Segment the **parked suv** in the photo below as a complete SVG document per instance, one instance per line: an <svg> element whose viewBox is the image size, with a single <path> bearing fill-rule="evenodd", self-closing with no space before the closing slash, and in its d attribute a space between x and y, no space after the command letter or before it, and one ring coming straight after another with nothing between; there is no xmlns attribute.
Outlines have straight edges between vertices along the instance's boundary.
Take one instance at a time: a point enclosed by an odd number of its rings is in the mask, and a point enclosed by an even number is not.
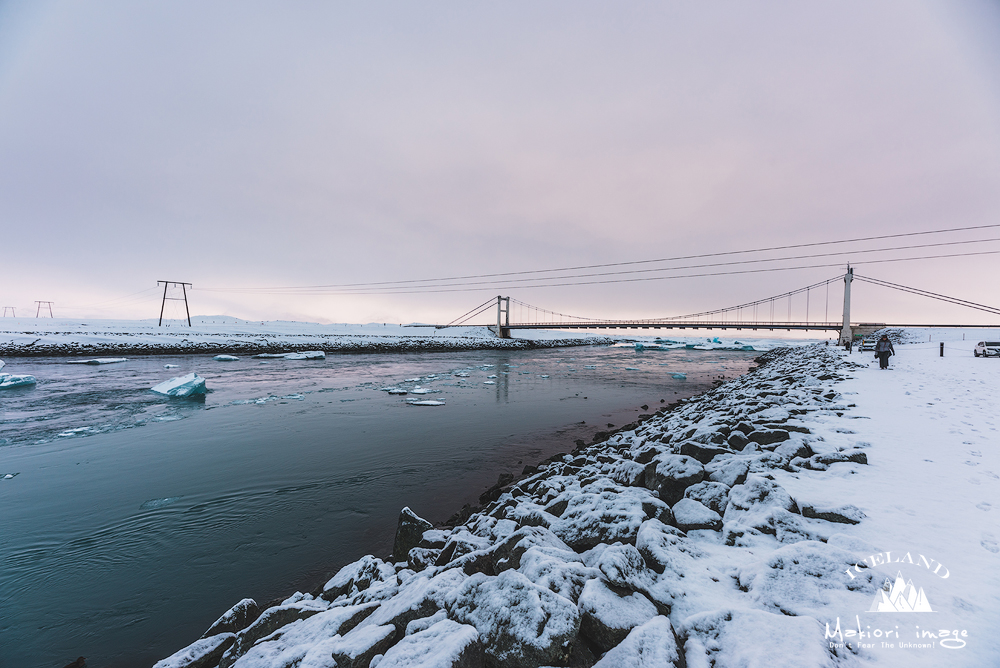
<svg viewBox="0 0 1000 668"><path fill-rule="evenodd" d="M984 342L979 342L974 349L974 356L979 357L990 357L988 356L1000 357L1000 342L994 341L988 341Z"/></svg>

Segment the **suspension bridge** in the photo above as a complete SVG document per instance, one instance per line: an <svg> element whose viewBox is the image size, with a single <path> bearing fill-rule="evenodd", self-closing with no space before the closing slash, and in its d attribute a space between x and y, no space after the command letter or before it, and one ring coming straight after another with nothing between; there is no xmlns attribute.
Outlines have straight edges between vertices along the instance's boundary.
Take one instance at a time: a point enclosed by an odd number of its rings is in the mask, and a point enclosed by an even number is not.
<svg viewBox="0 0 1000 668"><path fill-rule="evenodd" d="M1000 309L961 299L858 275L849 266L845 274L778 295L734 306L692 314L650 319L602 319L568 315L528 304L508 296L492 298L440 328L466 326L475 318L496 309L496 322L488 325L499 337L509 338L512 331L528 329L598 329L602 330L683 329L839 331L839 343L843 345L857 336L862 336L887 327L919 327L992 328L998 325L964 324L862 323L851 321L851 286L855 280L999 315ZM830 285L843 282L843 303L842 318L830 320Z"/></svg>

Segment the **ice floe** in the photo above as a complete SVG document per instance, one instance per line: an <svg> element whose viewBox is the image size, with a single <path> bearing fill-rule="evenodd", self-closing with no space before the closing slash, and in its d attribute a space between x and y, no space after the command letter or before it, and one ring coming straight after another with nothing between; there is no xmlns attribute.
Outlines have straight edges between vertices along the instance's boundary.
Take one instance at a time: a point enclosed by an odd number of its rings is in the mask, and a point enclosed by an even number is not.
<svg viewBox="0 0 1000 668"><path fill-rule="evenodd" d="M8 389L33 385L37 383L36 378L32 375L20 375L0 373L0 389Z"/></svg>
<svg viewBox="0 0 1000 668"><path fill-rule="evenodd" d="M224 354L220 354L213 357L212 359L216 361L239 361L240 358L232 355Z"/></svg>
<svg viewBox="0 0 1000 668"><path fill-rule="evenodd" d="M66 363L70 364L77 364L98 365L118 363L126 362L128 358L96 358L84 360L71 360Z"/></svg>
<svg viewBox="0 0 1000 668"><path fill-rule="evenodd" d="M202 395L206 394L206 382L204 378L199 376L195 373L191 373L184 376L173 378L163 382L151 388L152 391L172 397L184 397Z"/></svg>

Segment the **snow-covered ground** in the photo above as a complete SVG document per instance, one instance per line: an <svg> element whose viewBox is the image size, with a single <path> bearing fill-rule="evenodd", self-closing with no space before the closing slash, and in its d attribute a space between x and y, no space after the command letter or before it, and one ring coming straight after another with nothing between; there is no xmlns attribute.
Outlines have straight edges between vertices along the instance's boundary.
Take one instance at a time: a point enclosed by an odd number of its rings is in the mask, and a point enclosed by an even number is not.
<svg viewBox="0 0 1000 668"><path fill-rule="evenodd" d="M459 327L438 329L433 326L414 326L386 323L324 325L315 323L276 321L249 321L223 316L192 316L192 327L185 322L171 321L160 327L155 319L137 321L15 318L0 319L0 356L99 354L173 354L207 352L216 353L270 353L313 350L344 352L510 348L520 348L529 345L572 345L596 340L593 333L572 333L540 330L519 334L518 340L499 339L486 327Z"/></svg>
<svg viewBox="0 0 1000 668"><path fill-rule="evenodd" d="M318 592L296 595L264 611L247 599L225 615L198 642L156 665L160 668L196 665L253 668L285 666L474 667L528 668L560 665L612 667L989 666L1000 662L1000 525L1000 457L998 432L1000 360L974 358L971 351L979 336L946 331L910 332L884 372L869 353L852 354L822 345L768 352L761 368L705 394L648 416L599 442L554 459L497 490L498 498L457 526L434 528L404 508L391 560L367 556L341 570ZM947 339L943 358L937 336Z"/></svg>
<svg viewBox="0 0 1000 668"><path fill-rule="evenodd" d="M225 316L192 316L192 325L174 320L159 326L157 320L89 320L38 318L0 318L0 356L163 354L206 353L238 353L245 354L321 350L332 352L386 352L416 350L447 350L539 347L607 343L624 338L652 343L657 339L652 330L515 330L511 339L500 339L485 326L468 326L439 329L430 325L405 325L389 323L348 324L324 324L281 321L248 321ZM767 350L776 346L807 342L801 338L761 337L753 330L723 332L721 336L688 335L694 331L662 330L671 342L663 348L674 348L697 344L701 349L742 348L749 345L755 350Z"/></svg>

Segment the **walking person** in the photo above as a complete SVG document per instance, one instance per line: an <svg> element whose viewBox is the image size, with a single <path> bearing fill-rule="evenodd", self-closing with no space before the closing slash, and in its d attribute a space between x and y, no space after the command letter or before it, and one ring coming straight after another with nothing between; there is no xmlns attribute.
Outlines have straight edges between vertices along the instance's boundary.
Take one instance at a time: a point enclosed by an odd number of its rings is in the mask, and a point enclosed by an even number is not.
<svg viewBox="0 0 1000 668"><path fill-rule="evenodd" d="M888 360L891 355L894 355L894 349L887 335L883 334L875 345L875 356L879 359L880 369L888 369Z"/></svg>

